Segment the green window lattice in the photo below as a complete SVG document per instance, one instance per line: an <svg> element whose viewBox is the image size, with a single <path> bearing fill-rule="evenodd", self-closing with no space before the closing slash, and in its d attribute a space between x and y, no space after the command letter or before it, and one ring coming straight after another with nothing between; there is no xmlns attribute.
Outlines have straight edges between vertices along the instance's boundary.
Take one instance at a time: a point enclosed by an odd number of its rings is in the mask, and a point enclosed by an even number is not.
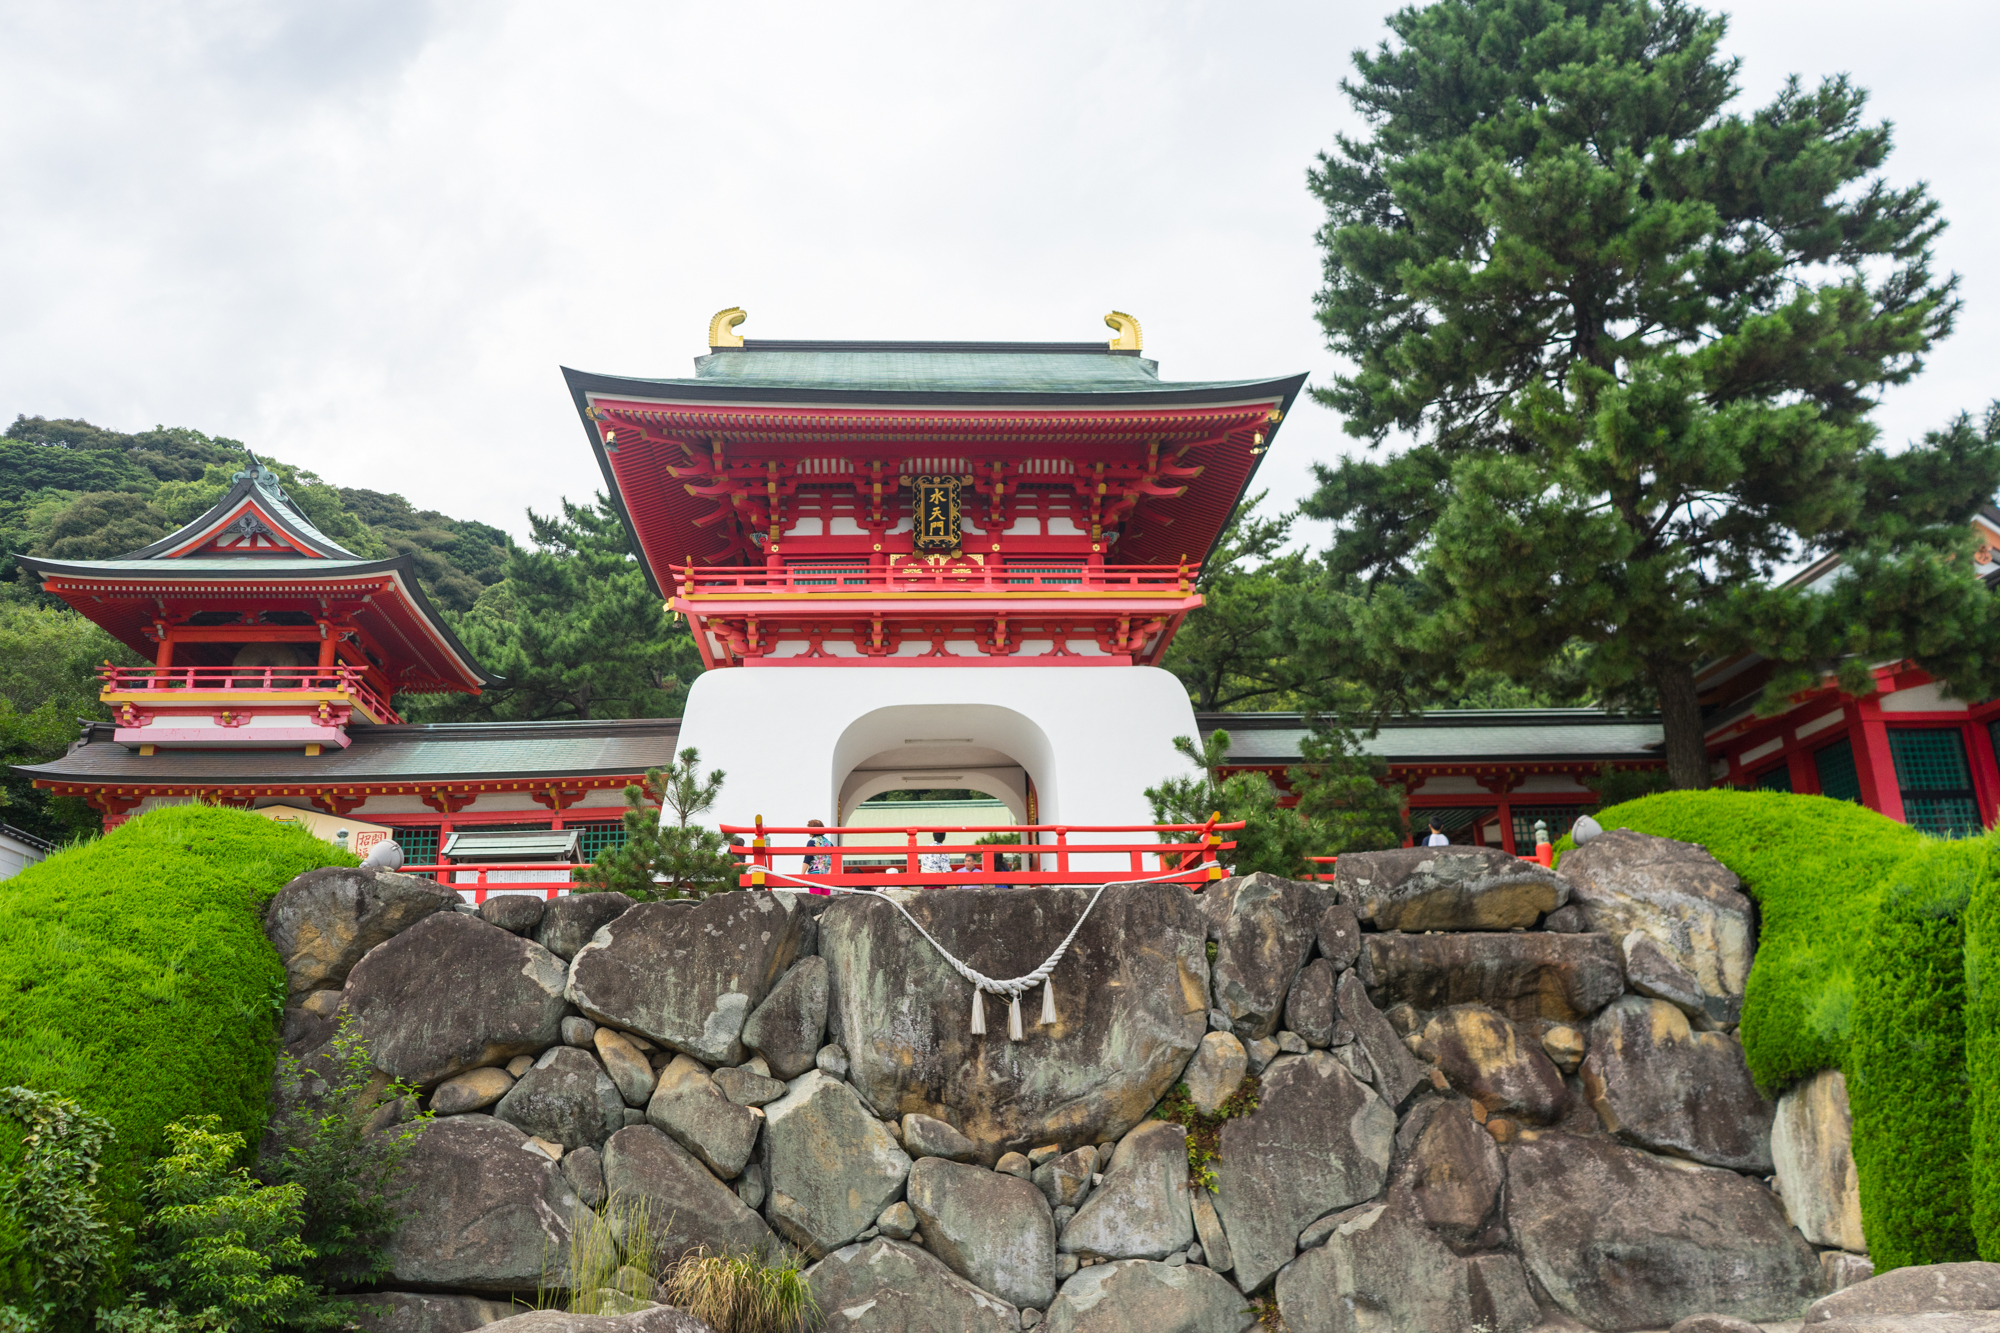
<svg viewBox="0 0 2000 1333"><path fill-rule="evenodd" d="M1781 763L1755 776L1749 783L1751 789L1790 793L1794 791L1788 762Z"/></svg>
<svg viewBox="0 0 2000 1333"><path fill-rule="evenodd" d="M1538 820L1546 822L1550 842L1557 841L1571 829L1583 806L1512 806L1511 811L1516 854L1531 854L1534 849L1534 825Z"/></svg>
<svg viewBox="0 0 2000 1333"><path fill-rule="evenodd" d="M1890 728L1888 737L1904 806L1905 820L1911 827L1935 836L1953 838L1973 836L1982 830L1961 734L1957 728Z"/></svg>
<svg viewBox="0 0 2000 1333"><path fill-rule="evenodd" d="M593 861L600 851L622 847L626 841L626 832L622 821L609 822L565 823L566 831L576 831L580 836L580 857L585 862Z"/></svg>
<svg viewBox="0 0 2000 1333"><path fill-rule="evenodd" d="M1861 788L1850 742L1844 739L1815 752L1814 760L1821 794L1831 798L1861 803Z"/></svg>
<svg viewBox="0 0 2000 1333"><path fill-rule="evenodd" d="M438 826L433 825L413 827L391 827L391 833L402 850L405 864L432 864L437 861L440 842Z"/></svg>

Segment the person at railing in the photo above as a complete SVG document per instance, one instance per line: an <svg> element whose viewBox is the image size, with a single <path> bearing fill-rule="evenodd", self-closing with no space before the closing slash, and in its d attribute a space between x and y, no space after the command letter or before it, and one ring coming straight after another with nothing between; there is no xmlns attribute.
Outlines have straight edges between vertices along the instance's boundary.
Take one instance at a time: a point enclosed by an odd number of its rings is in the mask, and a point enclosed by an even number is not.
<svg viewBox="0 0 2000 1333"><path fill-rule="evenodd" d="M926 874L940 874L949 873L953 870L952 857L941 850L933 850L921 854L919 858L919 872ZM940 845L944 843L947 834L942 830L934 830L932 836L934 845Z"/></svg>
<svg viewBox="0 0 2000 1333"><path fill-rule="evenodd" d="M833 864L831 855L809 855L804 860L804 873L808 875L827 874L832 872ZM832 846L832 839L824 833L813 833L806 839L806 845L816 847ZM824 896L830 892L825 886L815 885L808 890L812 894ZM824 822L818 819L808 820L808 828L824 829Z"/></svg>

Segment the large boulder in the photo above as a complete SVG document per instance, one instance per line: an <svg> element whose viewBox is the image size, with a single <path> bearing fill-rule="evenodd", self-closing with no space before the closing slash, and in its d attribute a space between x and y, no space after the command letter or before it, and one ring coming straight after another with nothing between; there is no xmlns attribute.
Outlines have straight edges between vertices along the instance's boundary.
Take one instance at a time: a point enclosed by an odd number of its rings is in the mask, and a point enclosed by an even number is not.
<svg viewBox="0 0 2000 1333"><path fill-rule="evenodd" d="M791 967L747 1019L742 1036L743 1044L766 1061L773 1076L786 1082L813 1068L816 1056L824 1041L829 999L828 969L823 957L804 957Z"/></svg>
<svg viewBox="0 0 2000 1333"><path fill-rule="evenodd" d="M2000 1263L1962 1262L1906 1267L1873 1277L1813 1302L1805 1315L1805 1326L1812 1328L1842 1320L1861 1320L1890 1316L1916 1316L1965 1311L2000 1311Z"/></svg>
<svg viewBox="0 0 2000 1333"><path fill-rule="evenodd" d="M749 1160L762 1123L756 1111L727 1097L702 1063L687 1055L677 1055L661 1073L646 1112L647 1122L666 1133L725 1181L736 1178Z"/></svg>
<svg viewBox="0 0 2000 1333"><path fill-rule="evenodd" d="M1982 1311L1933 1312L1918 1314L1862 1316L1838 1319L1810 1326L1813 1333L2000 1333L2000 1310Z"/></svg>
<svg viewBox="0 0 2000 1333"><path fill-rule="evenodd" d="M1196 1111L1210 1116L1240 1088L1248 1068L1248 1055L1241 1041L1229 1031L1211 1031L1203 1037L1195 1055L1183 1072L1182 1082Z"/></svg>
<svg viewBox="0 0 2000 1333"><path fill-rule="evenodd" d="M611 921L574 955L569 974L567 997L589 1018L631 1031L714 1065L737 1065L746 1057L740 1038L745 1021L800 952L802 915L789 894L733 890L698 902L664 901L640 904Z"/></svg>
<svg viewBox="0 0 2000 1333"><path fill-rule="evenodd" d="M470 1114L435 1121L423 1130L398 1168L396 1179L399 1222L386 1248L390 1280L401 1286L475 1292L533 1291L566 1251L571 1216L582 1204L555 1163L527 1145L527 1136L517 1127L489 1116Z"/></svg>
<svg viewBox="0 0 2000 1333"><path fill-rule="evenodd" d="M1313 959L1300 973L1286 1002L1285 1026L1300 1036L1308 1045L1323 1048L1334 1044L1337 1024L1336 991L1339 972L1327 958Z"/></svg>
<svg viewBox="0 0 2000 1333"><path fill-rule="evenodd" d="M826 1327L846 1333L1016 1333L1021 1323L1018 1309L967 1281L919 1247L891 1240L880 1239L835 1250L805 1272Z"/></svg>
<svg viewBox="0 0 2000 1333"><path fill-rule="evenodd" d="M1361 932L1353 909L1338 901L1325 906L1317 925L1317 942L1319 955L1327 960L1337 973L1354 966L1361 950Z"/></svg>
<svg viewBox="0 0 2000 1333"><path fill-rule="evenodd" d="M1560 1023L1581 1023L1619 995L1625 984L1618 945L1606 935L1521 932L1504 934L1370 934L1364 937L1368 981L1378 1003L1388 1008L1399 1002L1427 1012L1462 1004L1482 1004L1521 1024L1544 1019Z"/></svg>
<svg viewBox="0 0 2000 1333"><path fill-rule="evenodd" d="M456 891L427 878L341 867L325 867L297 876L274 896L265 910L264 931L286 967L288 990L294 1004L312 991L341 988L353 968L369 951L432 914L451 908L459 900Z"/></svg>
<svg viewBox="0 0 2000 1333"><path fill-rule="evenodd" d="M1228 1238L1238 1286L1253 1294L1293 1258L1300 1232L1315 1218L1374 1196L1386 1179L1394 1147L1397 1115L1381 1097L1358 1081L1332 1055L1316 1051L1306 1056L1281 1056L1264 1072L1259 1110L1224 1122L1215 1164L1216 1204Z"/></svg>
<svg viewBox="0 0 2000 1333"><path fill-rule="evenodd" d="M1785 1093L1778 1102L1770 1140L1778 1187L1786 1210L1794 1225L1813 1243L1859 1253L1868 1249L1863 1231L1856 1169L1851 1149L1852 1122L1843 1073L1824 1070Z"/></svg>
<svg viewBox="0 0 2000 1333"><path fill-rule="evenodd" d="M1051 1333L1247 1333L1257 1325L1256 1313L1230 1283L1206 1267L1190 1264L1177 1267L1144 1260L1132 1260L1085 1268L1067 1280L1048 1312L1044 1327Z"/></svg>
<svg viewBox="0 0 2000 1333"><path fill-rule="evenodd" d="M429 914L367 954L349 974L346 1002L378 1070L427 1088L468 1069L503 1064L515 1056L537 1053L559 1041L565 1008L563 964L539 945L466 914L454 911Z"/></svg>
<svg viewBox="0 0 2000 1333"><path fill-rule="evenodd" d="M497 1103L493 1114L529 1134L573 1149L600 1144L625 1124L625 1103L615 1084L591 1054L575 1047L557 1046L545 1052Z"/></svg>
<svg viewBox="0 0 2000 1333"><path fill-rule="evenodd" d="M1505 1172L1494 1137L1475 1121L1460 1102L1434 1100L1420 1104L1405 1119L1397 1134L1398 1145L1408 1153L1398 1171L1398 1180L1428 1224L1448 1240L1463 1243L1476 1237L1495 1219Z"/></svg>
<svg viewBox="0 0 2000 1333"><path fill-rule="evenodd" d="M1302 1254L1277 1276L1276 1295L1280 1312L1289 1328L1329 1333L1373 1333L1378 1329L1440 1330L1481 1329L1491 1333L1524 1333L1542 1321L1519 1262L1511 1255L1485 1255L1463 1260L1426 1226L1420 1210L1404 1190L1394 1190L1386 1200L1352 1208L1336 1217L1325 1243Z"/></svg>
<svg viewBox="0 0 2000 1333"><path fill-rule="evenodd" d="M712 1253L758 1250L774 1240L764 1221L687 1152L652 1126L627 1126L610 1137L601 1154L606 1193L614 1199L645 1201L661 1258L672 1262L698 1246Z"/></svg>
<svg viewBox="0 0 2000 1333"><path fill-rule="evenodd" d="M815 1068L792 1082L785 1096L763 1107L766 1117L762 1157L768 1180L767 1212L773 1225L807 1253L817 1258L847 1243L871 1226L885 1207L902 1197L911 1162L885 1126L870 1114L852 1087Z"/></svg>
<svg viewBox="0 0 2000 1333"><path fill-rule="evenodd" d="M1401 1106L1411 1092L1426 1080L1426 1071L1411 1055L1402 1039L1370 1000L1361 978L1352 970L1342 975L1336 988L1336 1003L1341 1020L1354 1035L1353 1045L1371 1070L1373 1086L1392 1108Z"/></svg>
<svg viewBox="0 0 2000 1333"><path fill-rule="evenodd" d="M1737 1036L1712 1032L1693 1032L1683 1011L1663 1001L1628 995L1605 1009L1592 1024L1588 1052L1580 1071L1584 1090L1605 1129L1633 1145L1712 1165L1767 1175L1773 1171L1771 1136L1775 1107L1758 1093Z"/></svg>
<svg viewBox="0 0 2000 1333"><path fill-rule="evenodd" d="M1441 1070L1453 1087L1492 1113L1543 1125L1561 1119L1570 1102L1561 1074L1537 1042L1523 1037L1508 1019L1481 1005L1451 1007L1432 1018L1421 1035L1417 1051Z"/></svg>
<svg viewBox="0 0 2000 1333"><path fill-rule="evenodd" d="M1217 883L1202 894L1201 901L1209 920L1209 937L1218 943L1211 978L1213 1005L1229 1017L1233 1033L1244 1042L1269 1037L1279 1027L1287 994L1313 947L1317 923L1328 897L1317 885L1261 873Z"/></svg>
<svg viewBox="0 0 2000 1333"><path fill-rule="evenodd" d="M1697 979L1705 995L1724 1001L1740 1001L1754 950L1754 909L1737 876L1697 845L1615 828L1564 856L1561 870L1595 929L1609 933L1617 942L1636 930L1649 935L1673 961Z"/></svg>
<svg viewBox="0 0 2000 1333"><path fill-rule="evenodd" d="M1777 1199L1761 1183L1731 1172L1649 1154L1600 1138L1545 1131L1516 1143L1508 1157L1507 1221L1529 1272L1562 1312L1592 1328L1658 1330L1694 1313L1719 1313L1757 1322L1793 1319L1823 1287L1818 1255L1787 1222Z"/></svg>
<svg viewBox="0 0 2000 1333"><path fill-rule="evenodd" d="M1186 1132L1180 1125L1153 1120L1128 1133L1116 1146L1102 1180L1063 1229L1057 1246L1062 1252L1086 1258L1162 1258L1191 1244L1194 1238L1189 1192Z"/></svg>
<svg viewBox="0 0 2000 1333"><path fill-rule="evenodd" d="M942 894L904 891L840 897L820 916L819 948L830 969L833 1040L846 1044L852 1083L874 1113L891 1119L915 1112L950 1122L978 1146L983 1162L1049 1143L1103 1142L1141 1122L1175 1081L1207 1028L1208 971L1202 911L1195 896L1175 884L1128 884L1107 887L1052 976L1058 1021L1039 1026L1040 989L1024 997L1024 1040L1008 1041L1004 1007L987 1001L988 1033L970 1033L971 989L897 911L899 902L946 950L992 977L1030 973L1068 935L1096 891L1088 888L964 889Z"/></svg>
<svg viewBox="0 0 2000 1333"><path fill-rule="evenodd" d="M635 905L635 901L623 892L605 891L567 894L547 903L535 934L536 941L558 957L568 961L594 937L595 933Z"/></svg>
<svg viewBox="0 0 2000 1333"><path fill-rule="evenodd" d="M938 1158L923 1158L909 1169L906 1200L919 1222L927 1248L961 1276L1018 1307L1046 1309L1056 1290L1056 1235L1050 1205L1035 1184L976 1165L954 1163Z"/></svg>
<svg viewBox="0 0 2000 1333"><path fill-rule="evenodd" d="M1564 905L1570 896L1567 881L1545 867L1492 848L1420 846L1340 855L1335 868L1335 888L1342 902L1352 907L1361 921L1372 921L1380 931L1502 931L1534 925L1541 916Z"/></svg>
<svg viewBox="0 0 2000 1333"><path fill-rule="evenodd" d="M463 1333L513 1316L517 1309L509 1302L470 1296L382 1291L351 1294L344 1298L352 1303L356 1322L368 1333Z"/></svg>

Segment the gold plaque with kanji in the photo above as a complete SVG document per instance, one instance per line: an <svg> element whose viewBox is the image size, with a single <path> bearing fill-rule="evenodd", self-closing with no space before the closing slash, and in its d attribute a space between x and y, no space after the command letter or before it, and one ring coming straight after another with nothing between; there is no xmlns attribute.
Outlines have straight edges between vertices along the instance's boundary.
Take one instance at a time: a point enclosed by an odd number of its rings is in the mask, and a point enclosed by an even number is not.
<svg viewBox="0 0 2000 1333"><path fill-rule="evenodd" d="M919 476L914 479L914 548L920 552L958 554L961 542L960 478L953 476Z"/></svg>

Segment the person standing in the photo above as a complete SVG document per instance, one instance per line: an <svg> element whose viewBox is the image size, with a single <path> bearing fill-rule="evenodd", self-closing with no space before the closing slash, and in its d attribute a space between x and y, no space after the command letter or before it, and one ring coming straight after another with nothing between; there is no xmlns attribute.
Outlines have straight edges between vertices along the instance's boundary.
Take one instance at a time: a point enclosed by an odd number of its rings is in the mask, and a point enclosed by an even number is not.
<svg viewBox="0 0 2000 1333"><path fill-rule="evenodd" d="M1432 847L1447 846L1451 843L1449 837L1445 834L1437 817L1431 817L1428 822L1429 833L1424 845Z"/></svg>
<svg viewBox="0 0 2000 1333"><path fill-rule="evenodd" d="M919 855L919 872L926 874L939 874L948 873L953 869L951 856L938 846L944 843L946 835L943 830L935 830L932 834L934 849Z"/></svg>
<svg viewBox="0 0 2000 1333"><path fill-rule="evenodd" d="M805 875L829 874L832 870L832 856L824 854L805 856ZM806 845L812 847L823 847L832 845L832 839L822 831L808 835ZM824 896L830 893L824 885L813 885L808 891L813 894ZM808 821L808 828L824 829L823 820L813 819Z"/></svg>

